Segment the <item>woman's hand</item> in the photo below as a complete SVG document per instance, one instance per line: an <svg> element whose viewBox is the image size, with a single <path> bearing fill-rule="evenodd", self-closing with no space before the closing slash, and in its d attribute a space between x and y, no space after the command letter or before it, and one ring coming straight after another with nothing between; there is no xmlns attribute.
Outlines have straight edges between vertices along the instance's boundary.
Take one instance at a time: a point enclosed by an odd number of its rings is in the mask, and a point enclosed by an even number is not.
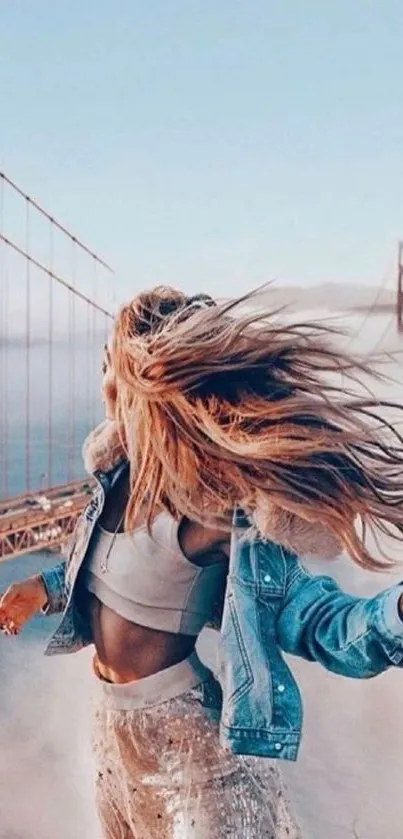
<svg viewBox="0 0 403 839"><path fill-rule="evenodd" d="M24 625L28 621L46 605L47 601L47 594L46 589L41 577L39 575L30 578L19 583L12 584L0 598L0 631L7 635L15 635L19 634Z"/></svg>

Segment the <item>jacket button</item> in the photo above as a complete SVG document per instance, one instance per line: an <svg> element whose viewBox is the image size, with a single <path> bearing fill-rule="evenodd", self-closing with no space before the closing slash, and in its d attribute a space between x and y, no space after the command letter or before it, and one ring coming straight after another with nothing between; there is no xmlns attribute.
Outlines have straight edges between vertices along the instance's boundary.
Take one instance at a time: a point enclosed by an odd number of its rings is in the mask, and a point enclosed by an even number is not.
<svg viewBox="0 0 403 839"><path fill-rule="evenodd" d="M269 583L271 582L271 576L268 574L267 573L264 577L264 582Z"/></svg>
<svg viewBox="0 0 403 839"><path fill-rule="evenodd" d="M277 688L278 692L283 693L285 690L285 686L283 684L279 684Z"/></svg>
<svg viewBox="0 0 403 839"><path fill-rule="evenodd" d="M281 751L282 747L281 743L275 743L275 746L274 747L276 751Z"/></svg>

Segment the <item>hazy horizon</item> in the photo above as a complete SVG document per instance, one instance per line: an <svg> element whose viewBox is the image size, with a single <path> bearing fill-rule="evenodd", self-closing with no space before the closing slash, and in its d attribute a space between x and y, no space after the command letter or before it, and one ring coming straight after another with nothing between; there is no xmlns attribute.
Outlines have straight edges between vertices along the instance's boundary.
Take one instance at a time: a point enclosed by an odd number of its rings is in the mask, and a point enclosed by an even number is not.
<svg viewBox="0 0 403 839"><path fill-rule="evenodd" d="M346 311L352 308L361 306L370 308L376 303L393 304L396 296L396 288L374 287L370 284L356 286L352 283L326 282L313 285L290 285L274 281L265 285L259 293L258 299L266 305L273 301L273 305L283 304L300 310L327 309L331 312ZM88 317L88 311L84 310L76 316L72 334L76 350L83 349L87 351L90 345L96 352L98 347L100 352L111 330L113 320L96 313L94 326L91 313ZM13 318L11 313L7 322L6 334L0 333L0 348L21 347L27 343L25 318L20 316ZM49 324L49 312L46 318L33 318L30 328L30 343L32 347L48 345L50 333ZM69 342L69 324L66 320L66 313L63 309L55 317L52 327L52 341L55 346L63 346ZM14 306L21 305L15 296ZM118 306L125 301L119 299Z"/></svg>

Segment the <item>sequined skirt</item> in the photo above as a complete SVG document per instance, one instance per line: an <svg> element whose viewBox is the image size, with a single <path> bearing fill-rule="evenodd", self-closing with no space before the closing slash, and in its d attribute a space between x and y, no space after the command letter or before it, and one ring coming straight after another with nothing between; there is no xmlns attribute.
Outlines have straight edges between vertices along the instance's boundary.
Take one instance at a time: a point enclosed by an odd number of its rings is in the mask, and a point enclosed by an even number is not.
<svg viewBox="0 0 403 839"><path fill-rule="evenodd" d="M187 661L138 682L120 686L97 682L93 734L97 776L96 781L97 804L103 835L107 839L219 839L226 837L245 839L300 839L300 833L289 807L277 764L272 760L234 755L219 744L219 723L221 711L221 689L211 674L194 655Z"/></svg>

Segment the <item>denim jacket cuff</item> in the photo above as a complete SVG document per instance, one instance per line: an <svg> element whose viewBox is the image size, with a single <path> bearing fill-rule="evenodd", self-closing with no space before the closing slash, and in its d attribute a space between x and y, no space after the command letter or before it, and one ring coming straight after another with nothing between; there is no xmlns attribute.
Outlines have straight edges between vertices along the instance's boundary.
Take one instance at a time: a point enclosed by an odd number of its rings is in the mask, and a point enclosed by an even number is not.
<svg viewBox="0 0 403 839"><path fill-rule="evenodd" d="M403 585L398 585L386 592L383 600L382 609L382 615L385 628L388 633L395 639L403 639L403 621L399 613L399 600L403 594Z"/></svg>
<svg viewBox="0 0 403 839"><path fill-rule="evenodd" d="M41 577L47 592L48 601L41 611L45 615L51 615L59 613L63 611L65 604L66 597L65 586L65 563L62 563L52 568L41 571Z"/></svg>

